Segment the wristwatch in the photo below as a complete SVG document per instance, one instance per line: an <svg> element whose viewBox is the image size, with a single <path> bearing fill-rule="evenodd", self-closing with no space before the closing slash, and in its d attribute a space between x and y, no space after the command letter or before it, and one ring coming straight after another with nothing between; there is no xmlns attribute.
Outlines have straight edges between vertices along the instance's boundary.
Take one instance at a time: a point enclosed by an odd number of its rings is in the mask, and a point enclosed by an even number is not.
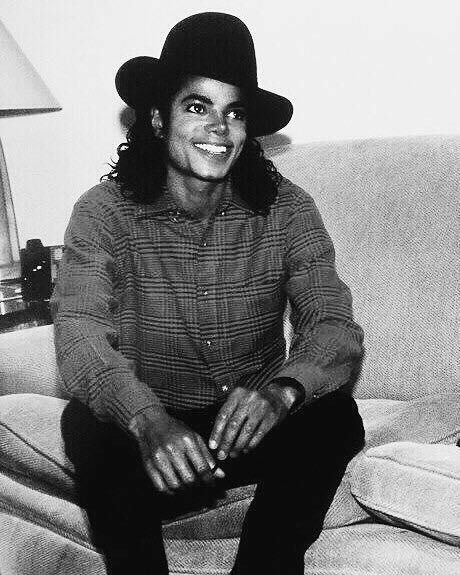
<svg viewBox="0 0 460 575"><path fill-rule="evenodd" d="M293 390L294 400L290 408L290 412L302 403L305 397L305 390L301 383L296 380L296 379L288 377L279 377L274 379L270 382L283 387Z"/></svg>

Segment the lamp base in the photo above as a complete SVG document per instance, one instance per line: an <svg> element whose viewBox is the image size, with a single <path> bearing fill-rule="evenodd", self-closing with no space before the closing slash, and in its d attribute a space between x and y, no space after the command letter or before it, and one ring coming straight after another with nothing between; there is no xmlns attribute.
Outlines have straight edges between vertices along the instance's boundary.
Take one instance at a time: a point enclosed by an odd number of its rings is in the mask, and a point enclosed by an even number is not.
<svg viewBox="0 0 460 575"><path fill-rule="evenodd" d="M6 280L13 280L21 278L21 266L20 261L16 261L11 263L3 265L0 265L0 282Z"/></svg>

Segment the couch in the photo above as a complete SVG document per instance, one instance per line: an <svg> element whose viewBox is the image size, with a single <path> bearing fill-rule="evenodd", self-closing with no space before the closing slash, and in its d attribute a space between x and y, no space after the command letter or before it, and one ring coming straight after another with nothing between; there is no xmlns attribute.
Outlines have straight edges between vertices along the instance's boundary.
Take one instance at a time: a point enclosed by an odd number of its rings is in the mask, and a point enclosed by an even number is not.
<svg viewBox="0 0 460 575"><path fill-rule="evenodd" d="M460 437L460 386L458 374L458 201L460 178L460 136L428 136L276 146L269 153L283 174L312 193L335 242L339 274L352 289L356 317L366 332L366 354L361 373L353 389L366 429L366 446L350 463L325 520L323 533L305 555L305 575L458 575L460 571L460 448L455 445ZM44 326L0 335L0 574L5 575L103 575L106 571L101 557L89 542L87 518L75 500L72 465L65 458L60 432L60 418L65 402L55 361L52 326ZM213 508L165 522L164 533L172 575L223 574L229 572L236 549L241 522L252 495L253 485L229 491ZM289 325L286 321L286 336L289 340Z"/></svg>

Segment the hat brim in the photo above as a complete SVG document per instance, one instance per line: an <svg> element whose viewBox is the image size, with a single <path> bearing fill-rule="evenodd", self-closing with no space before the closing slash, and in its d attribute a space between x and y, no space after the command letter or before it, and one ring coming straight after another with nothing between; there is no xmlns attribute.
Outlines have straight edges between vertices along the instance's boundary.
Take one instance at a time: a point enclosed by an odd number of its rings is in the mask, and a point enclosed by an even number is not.
<svg viewBox="0 0 460 575"><path fill-rule="evenodd" d="M116 75L115 80L116 89L122 100L130 107L136 109L146 109L154 104L161 82L168 75L159 59L147 56L140 56L127 61L121 66ZM249 132L253 137L263 136L275 133L285 127L289 122L293 113L292 103L285 97L260 88L254 88L249 95Z"/></svg>
<svg viewBox="0 0 460 575"><path fill-rule="evenodd" d="M264 136L275 133L285 127L291 119L293 114L293 105L287 98L269 91L257 87L251 102L249 124L250 122L250 133L254 136Z"/></svg>

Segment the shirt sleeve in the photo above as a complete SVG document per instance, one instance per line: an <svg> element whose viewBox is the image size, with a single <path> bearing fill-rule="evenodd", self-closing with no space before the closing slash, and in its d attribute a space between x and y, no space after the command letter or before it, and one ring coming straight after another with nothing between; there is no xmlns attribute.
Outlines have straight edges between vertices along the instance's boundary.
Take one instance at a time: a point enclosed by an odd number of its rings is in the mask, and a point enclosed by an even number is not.
<svg viewBox="0 0 460 575"><path fill-rule="evenodd" d="M56 284L51 300L51 307L54 323L57 361L64 387L68 394L87 404L98 419L114 421L127 430L130 419L144 408L161 406L161 402L151 389L136 377L133 364L118 349L118 336L113 314L118 304L113 294L117 275L113 249L114 240L111 228L113 218L96 202L84 196L76 203L65 234L63 258L60 263Z"/></svg>
<svg viewBox="0 0 460 575"><path fill-rule="evenodd" d="M332 241L325 228L320 215L312 198L303 192L297 207L291 216L287 227L286 256L287 279L285 287L291 307L291 322L293 326L293 334L288 357L276 377L291 378L299 382L305 390L304 403L309 403L328 393L336 390L348 382L353 370L358 368L363 352L363 330L353 320L351 291L338 277L335 266L335 253Z"/></svg>

